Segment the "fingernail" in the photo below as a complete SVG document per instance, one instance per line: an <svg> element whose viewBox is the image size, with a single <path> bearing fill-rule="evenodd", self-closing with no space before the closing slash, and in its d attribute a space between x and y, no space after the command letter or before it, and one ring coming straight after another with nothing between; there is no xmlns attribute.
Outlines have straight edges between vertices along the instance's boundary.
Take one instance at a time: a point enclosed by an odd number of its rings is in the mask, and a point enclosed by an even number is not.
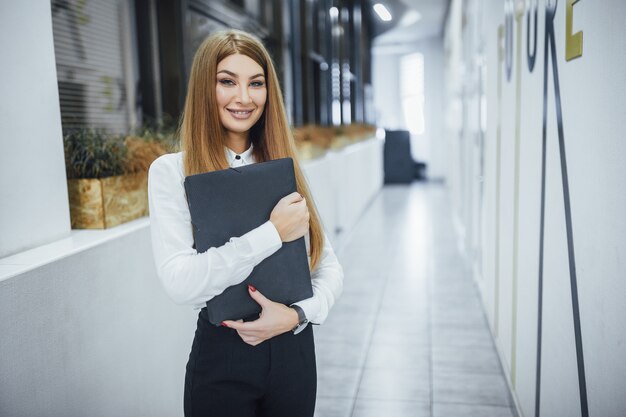
<svg viewBox="0 0 626 417"><path fill-rule="evenodd" d="M228 326L224 321L223 323L222 321L221 326L228 327Z"/></svg>
<svg viewBox="0 0 626 417"><path fill-rule="evenodd" d="M256 288L253 286L249 284L248 286L251 292L252 290L252 292L256 291Z"/></svg>

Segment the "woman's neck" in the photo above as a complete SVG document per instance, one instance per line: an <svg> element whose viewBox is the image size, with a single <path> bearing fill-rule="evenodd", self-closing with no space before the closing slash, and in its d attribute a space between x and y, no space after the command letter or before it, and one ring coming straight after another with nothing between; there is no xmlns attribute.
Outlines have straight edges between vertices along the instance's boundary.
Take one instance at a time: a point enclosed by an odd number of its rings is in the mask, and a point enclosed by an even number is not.
<svg viewBox="0 0 626 417"><path fill-rule="evenodd" d="M249 136L248 132L240 133L228 132L226 139L226 146L231 149L234 153L240 154L244 152L248 149L250 145Z"/></svg>

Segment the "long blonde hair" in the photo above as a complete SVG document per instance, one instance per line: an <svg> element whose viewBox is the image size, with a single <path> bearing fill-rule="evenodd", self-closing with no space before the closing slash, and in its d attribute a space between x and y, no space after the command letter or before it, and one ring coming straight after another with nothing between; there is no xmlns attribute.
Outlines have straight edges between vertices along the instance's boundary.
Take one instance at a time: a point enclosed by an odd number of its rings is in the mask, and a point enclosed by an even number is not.
<svg viewBox="0 0 626 417"><path fill-rule="evenodd" d="M318 213L299 164L294 141L288 123L278 80L270 55L260 41L245 32L233 29L214 33L204 40L196 52L190 74L186 100L179 131L183 156L185 176L229 168L224 149L226 142L226 131L220 121L216 100L217 64L232 54L242 54L252 59L262 67L266 76L267 96L264 110L260 118L250 131L250 136L256 161L260 162L288 157L293 158L297 189L306 199L310 217L309 226L311 270L315 270L319 262L324 242L323 233Z"/></svg>

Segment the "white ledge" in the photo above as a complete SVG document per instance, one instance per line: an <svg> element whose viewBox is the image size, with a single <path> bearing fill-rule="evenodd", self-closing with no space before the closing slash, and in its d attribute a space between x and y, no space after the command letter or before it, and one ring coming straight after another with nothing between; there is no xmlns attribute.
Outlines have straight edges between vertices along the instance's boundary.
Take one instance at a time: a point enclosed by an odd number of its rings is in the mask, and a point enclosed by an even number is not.
<svg viewBox="0 0 626 417"><path fill-rule="evenodd" d="M64 238L0 259L0 282L4 281L40 267L81 252L145 228L149 227L150 223L149 216L145 216L109 229L72 229L68 237ZM322 157L302 162L303 168L316 165L334 154L340 154L347 151L351 152L380 139L372 138L348 145L341 149L329 151Z"/></svg>
<svg viewBox="0 0 626 417"><path fill-rule="evenodd" d="M25 251L0 259L0 282L64 258L81 252L144 228L149 227L150 221L148 216L139 218L108 229L72 229L68 237Z"/></svg>

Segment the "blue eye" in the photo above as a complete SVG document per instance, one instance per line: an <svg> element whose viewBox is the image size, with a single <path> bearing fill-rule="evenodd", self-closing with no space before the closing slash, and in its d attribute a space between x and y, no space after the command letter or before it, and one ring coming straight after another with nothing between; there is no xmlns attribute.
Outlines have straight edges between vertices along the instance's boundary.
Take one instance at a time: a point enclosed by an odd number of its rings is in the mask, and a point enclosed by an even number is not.
<svg viewBox="0 0 626 417"><path fill-rule="evenodd" d="M234 85L234 82L232 80L228 79L222 79L218 81L218 82L224 85Z"/></svg>
<svg viewBox="0 0 626 417"><path fill-rule="evenodd" d="M254 87L260 87L264 86L264 82L260 81L255 81L250 84Z"/></svg>

